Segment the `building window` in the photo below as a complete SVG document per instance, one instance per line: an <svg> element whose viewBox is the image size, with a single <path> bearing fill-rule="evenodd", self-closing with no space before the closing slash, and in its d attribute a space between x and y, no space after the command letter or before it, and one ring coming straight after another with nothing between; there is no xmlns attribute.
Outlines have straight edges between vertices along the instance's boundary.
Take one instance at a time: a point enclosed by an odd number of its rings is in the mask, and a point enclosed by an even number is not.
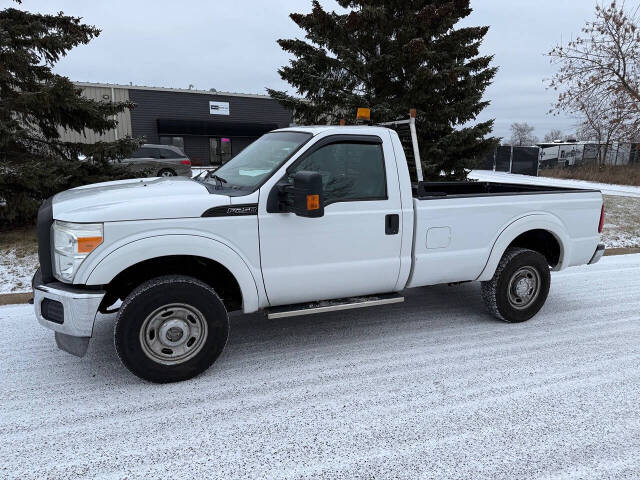
<svg viewBox="0 0 640 480"><path fill-rule="evenodd" d="M209 137L209 156L211 165L221 166L230 160L232 155L232 145L231 138L225 137Z"/></svg>
<svg viewBox="0 0 640 480"><path fill-rule="evenodd" d="M184 137L180 136L160 136L160 144L167 145L172 145L178 147L184 152Z"/></svg>

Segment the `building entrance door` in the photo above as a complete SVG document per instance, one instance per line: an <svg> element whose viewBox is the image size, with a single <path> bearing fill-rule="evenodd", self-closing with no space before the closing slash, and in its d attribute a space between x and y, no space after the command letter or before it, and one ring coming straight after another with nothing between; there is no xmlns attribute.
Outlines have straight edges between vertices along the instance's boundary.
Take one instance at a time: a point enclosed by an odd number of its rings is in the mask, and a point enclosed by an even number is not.
<svg viewBox="0 0 640 480"><path fill-rule="evenodd" d="M209 137L209 154L210 164L213 166L220 166L226 163L231 157L232 152L231 143L231 139L227 137Z"/></svg>

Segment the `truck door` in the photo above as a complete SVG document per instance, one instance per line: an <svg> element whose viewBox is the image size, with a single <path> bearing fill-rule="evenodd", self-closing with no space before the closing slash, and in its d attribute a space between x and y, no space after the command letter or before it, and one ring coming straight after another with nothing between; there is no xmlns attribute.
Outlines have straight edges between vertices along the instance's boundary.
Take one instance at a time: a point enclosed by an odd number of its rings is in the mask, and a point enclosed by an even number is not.
<svg viewBox="0 0 640 480"><path fill-rule="evenodd" d="M393 291L399 275L402 228L399 184L394 154L389 142L383 142L379 136L363 136L335 135L321 139L287 169L285 176L291 181L297 171L317 171L322 175L325 198L325 216L318 218L299 217L292 213L267 213L266 200L274 182L260 193L259 226L261 265L268 299L272 306Z"/></svg>

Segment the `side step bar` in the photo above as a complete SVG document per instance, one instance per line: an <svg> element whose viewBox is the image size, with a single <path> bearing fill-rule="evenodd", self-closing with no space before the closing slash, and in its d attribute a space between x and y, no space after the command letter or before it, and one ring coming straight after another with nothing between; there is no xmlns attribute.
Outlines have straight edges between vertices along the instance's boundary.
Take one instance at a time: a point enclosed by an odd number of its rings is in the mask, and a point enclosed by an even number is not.
<svg viewBox="0 0 640 480"><path fill-rule="evenodd" d="M295 316L308 315L343 310L354 309L389 304L404 302L404 297L396 293L390 294L385 294L362 297L354 297L341 299L312 302L270 308L266 310L268 319L274 319Z"/></svg>

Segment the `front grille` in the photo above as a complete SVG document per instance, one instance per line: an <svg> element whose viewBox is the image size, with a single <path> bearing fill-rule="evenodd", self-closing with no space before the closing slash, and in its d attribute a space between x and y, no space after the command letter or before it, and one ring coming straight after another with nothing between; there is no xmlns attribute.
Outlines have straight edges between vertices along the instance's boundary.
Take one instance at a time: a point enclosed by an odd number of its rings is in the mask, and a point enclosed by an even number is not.
<svg viewBox="0 0 640 480"><path fill-rule="evenodd" d="M37 221L38 256L43 283L49 283L54 281L52 264L51 245L51 228L53 221L52 196L41 205L38 212Z"/></svg>
<svg viewBox="0 0 640 480"><path fill-rule="evenodd" d="M49 321L60 324L64 324L64 308L62 303L58 301L53 300L45 298L41 301L40 310L43 318Z"/></svg>

